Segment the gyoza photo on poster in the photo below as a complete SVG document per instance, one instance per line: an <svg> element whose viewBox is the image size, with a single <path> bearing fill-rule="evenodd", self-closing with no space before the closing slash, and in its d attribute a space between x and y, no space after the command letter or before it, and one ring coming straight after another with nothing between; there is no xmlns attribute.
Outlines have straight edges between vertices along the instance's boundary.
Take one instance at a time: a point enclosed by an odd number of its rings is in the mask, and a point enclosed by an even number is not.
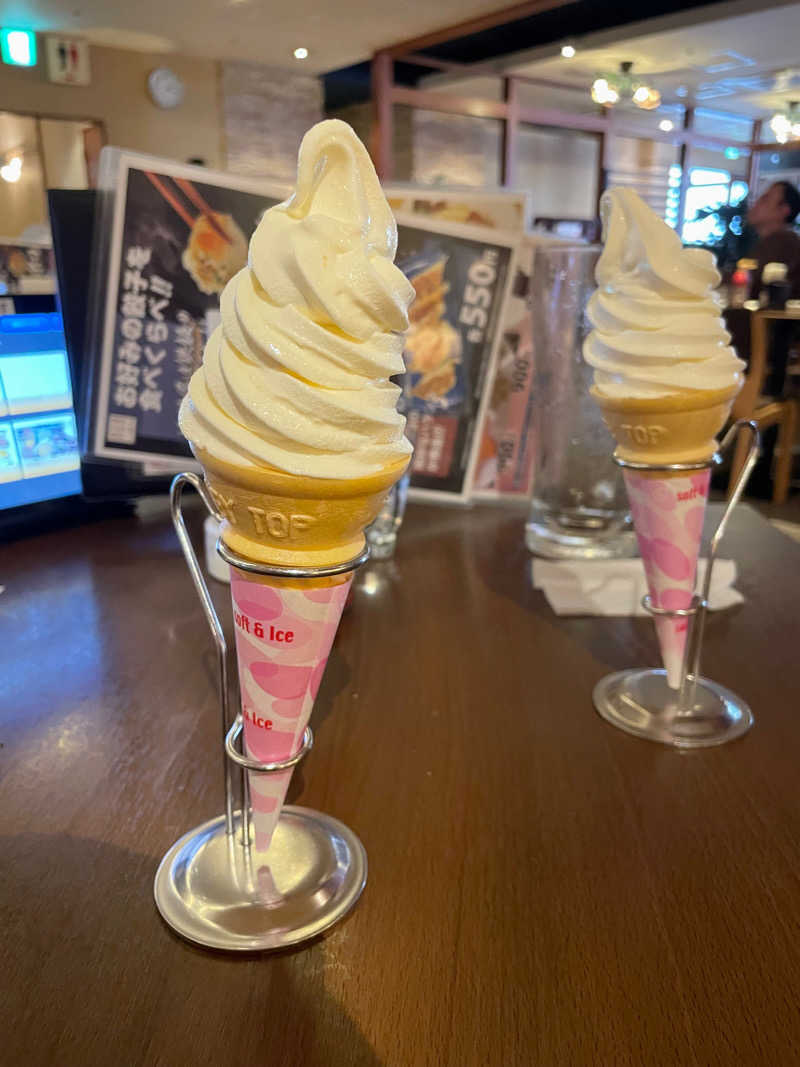
<svg viewBox="0 0 800 1067"><path fill-rule="evenodd" d="M423 221L404 216L399 218L397 263L407 275L417 293L409 312L410 324L404 352L407 371L404 377L402 405L407 417L407 432L415 447L411 468L411 488L465 499L474 462L477 423L483 402L507 291L515 240L483 229Z"/></svg>

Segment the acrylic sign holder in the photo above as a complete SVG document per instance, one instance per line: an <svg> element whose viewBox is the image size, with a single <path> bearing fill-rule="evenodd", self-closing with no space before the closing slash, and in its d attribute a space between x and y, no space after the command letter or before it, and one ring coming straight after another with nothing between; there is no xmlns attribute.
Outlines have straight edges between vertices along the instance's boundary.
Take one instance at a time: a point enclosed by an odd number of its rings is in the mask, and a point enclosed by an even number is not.
<svg viewBox="0 0 800 1067"><path fill-rule="evenodd" d="M265 764L249 758L243 751L241 714L230 716L226 640L182 516L182 492L187 485L197 490L211 516L219 517L201 476L186 472L175 477L171 491L171 516L216 647L223 745L225 812L183 835L167 852L159 865L154 884L155 903L166 922L186 939L217 950L250 951L287 948L317 936L345 915L357 901L366 883L367 864L364 846L350 829L332 817L300 806L284 806L267 853L254 852L247 773L274 774L295 767L314 745L311 727L307 727L299 749L287 760ZM216 551L231 565L247 572L282 578L311 579L352 572L368 558L368 548L349 562L330 567L298 568L259 565L238 557L219 541ZM241 806L235 809L235 768L239 769Z"/></svg>
<svg viewBox="0 0 800 1067"><path fill-rule="evenodd" d="M721 461L721 454L730 449L740 431L748 431L751 437L747 458L721 519L711 539L708 562L701 592L694 595L690 608L674 610L655 607L649 595L643 598L643 605L653 617L686 618L688 625L679 689L667 685L665 669L630 669L607 676L598 683L593 692L594 705L599 714L611 724L631 734L681 748L695 748L719 745L743 735L754 724L750 707L730 690L700 675L700 663L713 565L730 516L741 496L758 456L759 436L755 423L741 419L729 429L714 457L705 462L662 465L651 465L628 462L615 457L615 462L622 467L642 471L668 472L701 470Z"/></svg>

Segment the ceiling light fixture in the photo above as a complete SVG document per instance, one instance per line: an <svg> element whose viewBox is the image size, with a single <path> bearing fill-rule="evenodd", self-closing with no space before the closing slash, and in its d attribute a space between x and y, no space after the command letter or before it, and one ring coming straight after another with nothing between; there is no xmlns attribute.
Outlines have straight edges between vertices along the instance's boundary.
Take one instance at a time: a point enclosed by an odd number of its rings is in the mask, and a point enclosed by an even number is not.
<svg viewBox="0 0 800 1067"><path fill-rule="evenodd" d="M658 108L661 103L661 97L659 91L649 87L641 86L634 95L635 101L638 107L647 110L653 110Z"/></svg>
<svg viewBox="0 0 800 1067"><path fill-rule="evenodd" d="M594 102L605 106L613 106L619 99L619 95L616 89L612 86L607 78L599 77L592 83L591 95Z"/></svg>
<svg viewBox="0 0 800 1067"><path fill-rule="evenodd" d="M674 128L674 124L672 120L666 118L659 121L659 129L663 132L671 132Z"/></svg>
<svg viewBox="0 0 800 1067"><path fill-rule="evenodd" d="M576 49L571 43L565 43L561 48L561 56L568 59L574 58L576 54Z"/></svg>
<svg viewBox="0 0 800 1067"><path fill-rule="evenodd" d="M305 60L308 56L308 49L302 46L294 49L293 56L298 60Z"/></svg>
<svg viewBox="0 0 800 1067"><path fill-rule="evenodd" d="M769 125L777 141L782 144L792 139L800 139L800 104L796 101L790 101L787 110L783 112L776 112L770 120Z"/></svg>
<svg viewBox="0 0 800 1067"><path fill-rule="evenodd" d="M9 183L16 183L21 178L22 162L22 157L18 154L14 154L8 158L6 164L0 167L0 178Z"/></svg>
<svg viewBox="0 0 800 1067"><path fill-rule="evenodd" d="M634 79L632 72L633 63L629 60L620 64L619 72L599 75L591 86L591 98L597 103L607 107L613 106L622 98L631 99L637 107L647 110L658 108L661 102L660 93L655 89Z"/></svg>

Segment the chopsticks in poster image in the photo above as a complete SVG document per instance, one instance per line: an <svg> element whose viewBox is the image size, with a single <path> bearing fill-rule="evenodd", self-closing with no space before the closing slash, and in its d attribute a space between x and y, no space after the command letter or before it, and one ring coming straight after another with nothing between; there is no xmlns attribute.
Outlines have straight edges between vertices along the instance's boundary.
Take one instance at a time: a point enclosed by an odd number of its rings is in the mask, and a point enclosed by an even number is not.
<svg viewBox="0 0 800 1067"><path fill-rule="evenodd" d="M205 218L209 225L226 243L231 244L232 240L219 223L211 207L189 180L175 177L172 181L190 202ZM197 220L190 212L174 190L169 187L165 178L150 171L144 171L145 175L166 202L187 225L191 231Z"/></svg>

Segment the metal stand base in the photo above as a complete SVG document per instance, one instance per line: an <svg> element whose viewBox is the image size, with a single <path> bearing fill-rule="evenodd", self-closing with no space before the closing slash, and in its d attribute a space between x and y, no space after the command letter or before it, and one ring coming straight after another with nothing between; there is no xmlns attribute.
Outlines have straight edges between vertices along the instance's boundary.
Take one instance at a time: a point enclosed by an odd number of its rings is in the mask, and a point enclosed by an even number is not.
<svg viewBox="0 0 800 1067"><path fill-rule="evenodd" d="M687 626L679 688L669 687L664 669L636 669L619 672L602 679L594 688L593 699L596 710L609 723L633 735L683 749L717 746L741 736L753 725L753 717L748 705L728 689L700 675L700 662L714 561L731 514L741 496L758 455L759 437L757 425L753 421L739 420L730 427L720 445L720 453L726 451L735 441L740 430L750 431L750 443L746 460L731 492L721 519L711 539L702 592L693 596L690 605L684 608L659 607L651 595L644 596L642 604L655 619L683 620ZM646 472L675 474L705 469L722 459L719 453L709 459L682 463L635 463L615 455L615 461L620 467Z"/></svg>
<svg viewBox="0 0 800 1067"><path fill-rule="evenodd" d="M286 773L302 760L313 746L313 733L307 725L299 749L285 759L263 763L242 752L243 715L231 716L227 669L227 643L182 515L182 492L187 485L195 488L212 516L219 519L205 481L194 473L177 474L171 486L171 511L176 532L215 644L218 664L218 688L224 751L225 814L189 831L169 849L159 865L154 884L155 902L163 918L176 932L191 941L210 948L238 951L281 949L301 943L322 933L348 912L361 895L367 879L366 850L353 832L334 818L305 808L284 806L267 852L256 852L249 801L248 775ZM352 559L331 566L291 567L255 563L235 555L220 540L216 548L224 560L241 571L285 579L316 579L352 572L369 557L368 547ZM239 769L241 805L237 811L233 766Z"/></svg>
<svg viewBox="0 0 800 1067"><path fill-rule="evenodd" d="M631 734L681 748L698 748L719 745L743 735L753 725L753 717L748 705L728 689L703 677L697 678L692 705L686 710L680 710L680 692L667 686L665 669L635 669L615 673L604 678L596 686L593 693L594 705L599 714L611 724Z"/></svg>
<svg viewBox="0 0 800 1067"><path fill-rule="evenodd" d="M280 949L296 945L322 933L347 913L357 901L366 883L367 863L364 847L351 829L330 816L302 807L284 806L269 849L265 854L241 847L241 811L235 813L235 834L226 834L226 818L221 815L188 832L169 849L157 870L154 887L156 904L164 920L185 939L211 948L239 951Z"/></svg>

